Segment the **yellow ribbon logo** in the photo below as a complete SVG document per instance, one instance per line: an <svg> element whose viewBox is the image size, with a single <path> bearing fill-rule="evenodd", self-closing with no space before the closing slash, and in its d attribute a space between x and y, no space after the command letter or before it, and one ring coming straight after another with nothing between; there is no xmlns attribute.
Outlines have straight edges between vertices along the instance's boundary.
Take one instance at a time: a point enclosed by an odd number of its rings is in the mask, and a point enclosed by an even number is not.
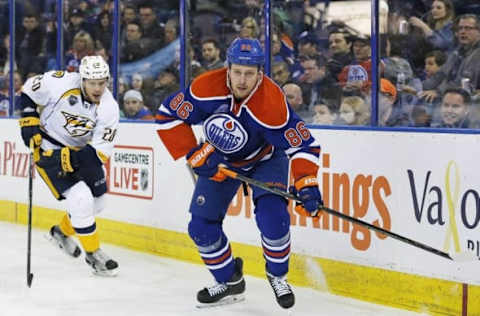
<svg viewBox="0 0 480 316"><path fill-rule="evenodd" d="M450 241L453 237L453 242L456 253L460 252L460 245L459 240L458 231L455 218L455 206L457 203L459 198L460 184L460 177L457 165L454 161L450 161L448 164L445 177L446 199L448 209L449 213L449 224L447 229L446 236L444 244L444 251L448 252L450 247ZM454 184L453 196L452 194L450 176L452 167L454 170Z"/></svg>

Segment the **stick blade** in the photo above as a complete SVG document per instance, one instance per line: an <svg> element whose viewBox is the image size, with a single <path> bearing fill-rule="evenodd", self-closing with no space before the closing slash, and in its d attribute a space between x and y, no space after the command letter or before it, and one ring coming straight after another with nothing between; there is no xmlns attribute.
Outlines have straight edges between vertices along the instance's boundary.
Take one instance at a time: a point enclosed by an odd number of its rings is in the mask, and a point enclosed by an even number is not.
<svg viewBox="0 0 480 316"><path fill-rule="evenodd" d="M30 289L33 279L34 276L33 273L29 273L27 277L27 285Z"/></svg>

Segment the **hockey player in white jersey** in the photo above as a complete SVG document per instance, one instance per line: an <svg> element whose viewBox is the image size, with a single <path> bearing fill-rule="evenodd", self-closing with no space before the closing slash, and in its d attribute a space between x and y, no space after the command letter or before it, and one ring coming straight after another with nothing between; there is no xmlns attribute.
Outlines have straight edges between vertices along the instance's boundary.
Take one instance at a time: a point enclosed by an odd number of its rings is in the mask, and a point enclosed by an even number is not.
<svg viewBox="0 0 480 316"><path fill-rule="evenodd" d="M119 107L113 96L107 87L110 76L108 65L101 56L86 56L81 61L78 74L59 71L51 71L28 79L23 86L21 97L22 116L20 120L21 132L24 143L33 150L38 173L58 200L66 200L67 212L59 224L52 227L49 234L51 241L72 257L79 257L82 252L72 236L76 235L85 253L85 260L93 268L94 273L111 276L117 273L118 263L105 254L100 248L99 236L96 227L95 217L105 206L106 183L103 165L111 154L119 120Z"/></svg>

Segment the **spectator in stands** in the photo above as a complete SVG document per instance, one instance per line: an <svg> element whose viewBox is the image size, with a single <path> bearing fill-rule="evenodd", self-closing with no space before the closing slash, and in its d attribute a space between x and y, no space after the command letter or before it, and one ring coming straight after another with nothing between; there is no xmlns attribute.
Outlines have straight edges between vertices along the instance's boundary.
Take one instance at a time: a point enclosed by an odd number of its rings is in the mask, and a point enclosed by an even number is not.
<svg viewBox="0 0 480 316"><path fill-rule="evenodd" d="M156 113L157 108L163 101L167 97L179 89L179 77L178 73L174 67L170 67L160 73L154 83L154 90L152 94L151 99L148 104L152 106L150 108L152 113Z"/></svg>
<svg viewBox="0 0 480 316"><path fill-rule="evenodd" d="M18 71L14 71L13 75L14 85L14 103L15 105L13 111L13 115L20 116L20 98L21 90L23 83L23 79L22 74ZM9 98L9 93L10 81L9 72L3 77L4 81L1 84L0 96L3 95L7 98L8 102L3 104L3 105L8 107L10 103ZM2 98L0 97L0 101Z"/></svg>
<svg viewBox="0 0 480 316"><path fill-rule="evenodd" d="M130 88L125 78L120 76L119 78L118 76L117 95L116 100L123 100L123 96L126 91L130 90ZM113 85L115 84L114 80L109 80L109 84L108 86L109 90L113 93L114 89ZM120 110L121 110L120 117L124 117L123 111L123 107L122 102L118 102Z"/></svg>
<svg viewBox="0 0 480 316"><path fill-rule="evenodd" d="M271 46L270 44L271 51L272 61L275 62L283 61L288 63L289 61L281 55L281 50L282 44L278 33L274 31L271 32L270 40ZM264 49L265 49L265 35L263 32L260 36L260 41Z"/></svg>
<svg viewBox="0 0 480 316"><path fill-rule="evenodd" d="M478 16L471 14L467 14L459 16L455 25L455 31L458 44L455 50L448 54L447 62L431 77L423 82L423 91L420 95L428 102L432 102L441 95L449 88L461 87L462 83L462 79L469 79L469 85L468 89L473 91L473 95L478 95L480 87L480 22Z"/></svg>
<svg viewBox="0 0 480 316"><path fill-rule="evenodd" d="M430 127L431 125L432 117L431 113L427 107L422 105L418 105L413 108L411 114L411 122L410 127Z"/></svg>
<svg viewBox="0 0 480 316"><path fill-rule="evenodd" d="M47 62L46 71L57 69L61 69L56 65L57 43L57 33L58 35L57 27L57 23L54 15L50 15L45 22L46 39L45 40L45 53L47 58ZM64 36L63 44L65 49L67 49L71 46L71 42L69 42L69 36ZM68 32L65 24L64 23L62 26L64 34Z"/></svg>
<svg viewBox="0 0 480 316"><path fill-rule="evenodd" d="M370 120L370 108L367 104L364 99L358 96L348 96L343 98L340 107L339 113L339 117L344 121L346 125L356 125L365 126L369 124Z"/></svg>
<svg viewBox="0 0 480 316"><path fill-rule="evenodd" d="M447 58L446 54L442 51L438 50L434 50L426 54L425 59L425 66L424 70L425 70L426 79L428 79L432 77L435 73L437 73L441 66L445 63Z"/></svg>
<svg viewBox="0 0 480 316"><path fill-rule="evenodd" d="M136 22L132 22L127 24L126 31L126 40L123 48L120 52L120 59L122 63L132 62L137 61L149 55L154 52L156 45L153 39L144 37L142 31L140 24Z"/></svg>
<svg viewBox="0 0 480 316"><path fill-rule="evenodd" d="M207 39L203 40L201 44L203 64L202 65L205 70L211 70L225 67L224 66L224 61L220 59L220 54L221 52L217 41L211 37Z"/></svg>
<svg viewBox="0 0 480 316"><path fill-rule="evenodd" d="M136 7L131 4L128 4L124 6L122 14L122 18L121 22L123 25L127 25L127 24L136 20L137 20L137 12Z"/></svg>
<svg viewBox="0 0 480 316"><path fill-rule="evenodd" d="M202 66L200 62L198 61L196 57L194 48L192 46L188 46L187 50L189 55L190 61L191 71L191 75L192 79L195 78L201 74L205 72L205 70Z"/></svg>
<svg viewBox="0 0 480 316"><path fill-rule="evenodd" d="M253 17L249 16L242 20L239 36L243 38L258 38L260 33L259 27L257 22Z"/></svg>
<svg viewBox="0 0 480 316"><path fill-rule="evenodd" d="M344 67L352 63L353 59L352 48L351 35L347 32L340 29L336 29L328 35L329 47L328 52L330 56L327 61L327 68L331 76L332 76L336 79L338 75Z"/></svg>
<svg viewBox="0 0 480 316"><path fill-rule="evenodd" d="M352 42L352 48L354 57L354 61L351 64L344 67L338 76L338 81L343 88L344 94L351 95L363 95L364 97L370 93L371 81L371 55L370 36L355 36ZM381 68L381 74L383 71Z"/></svg>
<svg viewBox="0 0 480 316"><path fill-rule="evenodd" d="M317 40L315 36L314 35L307 32L302 32L299 37L297 48L299 56L304 55L314 55L319 53L319 51L317 45Z"/></svg>
<svg viewBox="0 0 480 316"><path fill-rule="evenodd" d="M84 17L94 16L99 14L102 10L103 9L99 6L95 6L91 5L92 0L83 0L79 1L77 6L75 7L83 13Z"/></svg>
<svg viewBox="0 0 480 316"><path fill-rule="evenodd" d="M153 120L154 118L151 112L144 104L142 95L139 91L135 90L128 90L123 97L124 104L123 105L123 112L126 118L130 119L149 120Z"/></svg>
<svg viewBox="0 0 480 316"><path fill-rule="evenodd" d="M154 51L164 46L165 40L164 35L165 33L163 28L157 18L152 2L148 1L144 1L138 6L139 10L139 16L142 29L145 38L151 40L154 45Z"/></svg>
<svg viewBox="0 0 480 316"><path fill-rule="evenodd" d="M106 11L102 11L99 15L96 25L94 27L93 32L94 40L95 38L96 47L100 46L105 48L108 51L110 51L112 41L113 33L113 27L110 22L110 14Z"/></svg>
<svg viewBox="0 0 480 316"><path fill-rule="evenodd" d="M9 53L10 49L10 38L9 34L6 34L2 42L3 46L1 52L1 62L0 66L2 67L2 70L0 75L5 75L9 73L10 65L10 57ZM17 65L15 61L14 62L14 70L17 70Z"/></svg>
<svg viewBox="0 0 480 316"><path fill-rule="evenodd" d="M336 89L334 79L330 76L327 75L326 60L324 56L319 54L314 55L300 56L301 64L302 68L304 69L303 80L300 84L303 92L303 98L310 111L320 98L327 98L328 90L332 90Z"/></svg>
<svg viewBox="0 0 480 316"><path fill-rule="evenodd" d="M308 105L304 104L302 94L301 87L294 83L286 83L282 88L284 92L288 102L297 115L298 115L307 123L311 123L313 119L314 114L313 110L309 109Z"/></svg>
<svg viewBox="0 0 480 316"><path fill-rule="evenodd" d="M468 116L469 116L471 98L469 93L463 89L459 88L447 88L444 93L440 107L441 121L432 123L432 127L455 128L468 128L472 126L472 123Z"/></svg>
<svg viewBox="0 0 480 316"><path fill-rule="evenodd" d="M77 33L73 39L72 49L68 51L65 57L65 63L67 71L72 72L78 72L78 68L80 64L81 59L85 56L94 54L94 42L90 34L84 31L79 31L81 32Z"/></svg>
<svg viewBox="0 0 480 316"><path fill-rule="evenodd" d="M145 78L142 74L138 73L134 73L132 77L131 84L131 89L141 92L142 96L150 95L152 91L153 87L153 81L149 78Z"/></svg>
<svg viewBox="0 0 480 316"><path fill-rule="evenodd" d="M315 114L314 115L312 122L313 124L328 125L333 125L337 118L337 113L335 113L335 111L333 107L323 103L319 103L315 105L313 109Z"/></svg>
<svg viewBox="0 0 480 316"><path fill-rule="evenodd" d="M64 35L68 44L73 46L73 40L76 34L82 31L89 33L90 37L92 34L91 27L85 21L84 14L81 10L77 9L73 9L70 13L68 19L69 22L66 27L66 31ZM73 47L67 46L69 50Z"/></svg>
<svg viewBox="0 0 480 316"><path fill-rule="evenodd" d="M408 113L405 109L401 104L396 103L397 99L397 91L394 85L388 80L384 78L380 78L380 90L378 104L379 111L378 118L378 125L391 127L408 126L410 122Z"/></svg>
<svg viewBox="0 0 480 316"><path fill-rule="evenodd" d="M122 15L120 27L120 44L122 47L125 43L126 39L126 26L130 23L138 21L137 12L137 10L135 6L131 4L129 4L124 6L122 13Z"/></svg>
<svg viewBox="0 0 480 316"><path fill-rule="evenodd" d="M450 0L434 0L431 6L431 10L428 15L426 23L417 17L410 17L409 22L412 26L419 28L423 33L427 41L431 44L434 49L444 50L446 51L452 49L454 45L454 34L452 28L455 16L454 7Z"/></svg>
<svg viewBox="0 0 480 316"><path fill-rule="evenodd" d="M176 18L172 18L167 21L164 28L164 44L165 46L169 44L175 40L178 36L178 21Z"/></svg>
<svg viewBox="0 0 480 316"><path fill-rule="evenodd" d="M27 13L23 18L23 26L18 33L16 39L16 54L18 66L21 68L24 73L30 72L31 66L37 63L43 63L45 66L46 59L39 57L44 55L42 50L44 46L45 34L43 26L40 25L39 17L32 13Z"/></svg>
<svg viewBox="0 0 480 316"><path fill-rule="evenodd" d="M290 72L287 63L283 61L278 61L273 63L272 68L272 79L280 86L282 86L289 82L291 78L290 77Z"/></svg>
<svg viewBox="0 0 480 316"><path fill-rule="evenodd" d="M9 109L9 104L10 104L8 96L8 92L6 88L7 87L6 82L9 79L2 75L0 75L0 117L3 117L8 115Z"/></svg>

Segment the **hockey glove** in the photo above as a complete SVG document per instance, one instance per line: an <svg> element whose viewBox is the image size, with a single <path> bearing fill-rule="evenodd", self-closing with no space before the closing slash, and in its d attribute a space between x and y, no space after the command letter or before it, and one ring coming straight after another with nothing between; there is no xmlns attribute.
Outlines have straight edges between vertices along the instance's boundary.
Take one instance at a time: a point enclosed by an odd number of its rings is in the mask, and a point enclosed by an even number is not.
<svg viewBox="0 0 480 316"><path fill-rule="evenodd" d="M323 205L322 195L321 194L318 187L318 182L316 176L306 176L301 178L295 182L294 187L291 188L291 192L296 195L302 202L299 209L297 205L297 211L302 214L302 213L311 216L317 216L319 209L319 207Z"/></svg>
<svg viewBox="0 0 480 316"><path fill-rule="evenodd" d="M35 142L35 146L39 146L41 142L40 129L40 120L38 117L30 116L28 117L24 117L19 120L19 122L21 129L21 135L25 145L30 148L30 140L36 135L34 142Z"/></svg>
<svg viewBox="0 0 480 316"><path fill-rule="evenodd" d="M44 151L41 155L39 160L36 164L41 168L46 169L55 167L60 166L63 174L71 173L78 170L79 164L74 151L67 147L62 147L61 149Z"/></svg>
<svg viewBox="0 0 480 316"><path fill-rule="evenodd" d="M212 180L219 182L226 180L226 175L219 171L218 166L223 160L221 155L217 153L212 145L208 143L201 143L201 144L193 148L186 156L187 161L197 175L207 177Z"/></svg>

